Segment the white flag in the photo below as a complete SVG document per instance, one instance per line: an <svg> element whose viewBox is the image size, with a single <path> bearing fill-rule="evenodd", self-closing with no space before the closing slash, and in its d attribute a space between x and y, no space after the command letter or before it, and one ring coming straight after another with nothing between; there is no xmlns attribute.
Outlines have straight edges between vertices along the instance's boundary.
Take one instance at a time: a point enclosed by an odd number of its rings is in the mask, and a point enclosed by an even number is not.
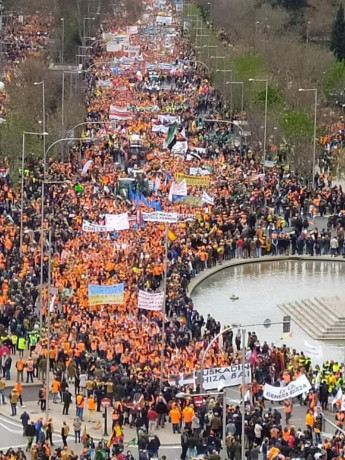
<svg viewBox="0 0 345 460"><path fill-rule="evenodd" d="M174 182L172 182L169 193L169 200L172 201L173 201L173 195L178 196L187 196L187 184L185 178L183 181L178 184L177 184Z"/></svg>
<svg viewBox="0 0 345 460"><path fill-rule="evenodd" d="M158 191L161 184L161 179L158 177L156 177L155 186L155 193L157 193L157 191Z"/></svg>
<svg viewBox="0 0 345 460"><path fill-rule="evenodd" d="M163 303L164 297L164 292L152 293L147 292L145 291L139 290L138 297L138 308L147 310L158 311L162 310Z"/></svg>
<svg viewBox="0 0 345 460"><path fill-rule="evenodd" d="M82 175L85 175L93 163L93 161L92 160L88 160L84 165L82 171Z"/></svg>
<svg viewBox="0 0 345 460"><path fill-rule="evenodd" d="M337 394L334 397L332 401L332 405L334 405L338 402L337 401L341 400L342 402L343 394L341 386L338 390Z"/></svg>
<svg viewBox="0 0 345 460"><path fill-rule="evenodd" d="M207 194L208 193L204 190L203 189L202 199L202 203L206 203L212 205L214 205L214 198Z"/></svg>

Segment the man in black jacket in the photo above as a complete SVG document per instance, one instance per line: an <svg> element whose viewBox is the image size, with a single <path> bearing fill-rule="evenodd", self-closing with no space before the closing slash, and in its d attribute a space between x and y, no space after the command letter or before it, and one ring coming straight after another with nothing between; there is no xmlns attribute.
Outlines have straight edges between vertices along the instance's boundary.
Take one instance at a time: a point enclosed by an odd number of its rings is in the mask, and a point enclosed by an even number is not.
<svg viewBox="0 0 345 460"><path fill-rule="evenodd" d="M69 407L72 401L72 394L66 389L62 394L63 410L62 414L64 415L68 415Z"/></svg>
<svg viewBox="0 0 345 460"><path fill-rule="evenodd" d="M26 448L26 452L28 452L32 449L31 448L36 432L35 425L34 421L31 421L29 425L28 423L25 433L25 435L27 438L28 443Z"/></svg>

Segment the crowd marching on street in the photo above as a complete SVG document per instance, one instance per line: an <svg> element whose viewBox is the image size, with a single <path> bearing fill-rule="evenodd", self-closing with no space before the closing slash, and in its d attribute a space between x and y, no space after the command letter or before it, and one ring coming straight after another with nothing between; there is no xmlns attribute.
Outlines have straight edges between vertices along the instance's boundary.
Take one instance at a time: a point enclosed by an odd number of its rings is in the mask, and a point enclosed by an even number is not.
<svg viewBox="0 0 345 460"><path fill-rule="evenodd" d="M231 125L203 120L220 119L221 97L203 68L194 65L195 54L174 4L167 0L143 0L144 14L138 24L129 24L121 12L102 23L98 42L84 66L86 120L80 144L70 147L68 159L48 158L47 179L44 208L44 244L42 281L40 274L41 252L41 188L44 166L41 158L31 159L24 172L23 242L20 246L21 197L4 160L0 181L0 331L1 345L0 404L10 404L11 416L21 420L28 447L0 453L0 459L96 459L107 458L147 460L160 455L162 429L170 430L176 438L182 460L197 457L220 460L223 447L229 460L241 460L241 441L249 460L296 458L331 460L345 457L343 429L345 414L343 396L345 365L332 361L313 367L310 358L301 351L260 342L255 332L248 333L247 354L252 380L238 391L246 401L244 414L239 404L223 405L223 399L213 395L192 396L200 391L200 364L204 358L205 369L239 367L242 357L241 332L229 331L204 355L208 344L223 328L210 314L205 318L195 310L188 289L189 281L199 273L235 258L258 258L267 255L297 255L345 257L345 193L334 182L326 166L342 145L345 125L332 126L321 142L325 146L324 163L316 174L314 190L286 165L263 166L261 150L254 145L235 141L239 134ZM37 53L48 44L51 16L14 17L2 30L1 39L6 40L4 81L14 79L16 66L30 54ZM85 430L85 421L100 426L98 414L104 397L111 401L111 434L106 443L95 439ZM23 386L39 382L38 403L43 415L37 418L24 410ZM284 414L269 402L279 389L306 377L307 389L291 397L280 398ZM335 406L337 432L330 440L321 436L324 412ZM138 291L155 300L163 290L166 269L165 315L150 301L138 305ZM61 405L62 425L44 417L49 394L52 404ZM136 429L137 453L127 453L124 435L126 425ZM296 404L305 407L305 424L297 427L291 422ZM90 290L90 286L118 286L111 293L118 301L108 301L102 289ZM6 93L0 87L0 117L6 117ZM328 217L326 228L318 228L310 222L317 217ZM49 275L58 293L48 300ZM233 111L231 120L241 122L246 114ZM72 439L81 446L78 453L67 445ZM53 444L54 431L61 438L62 448ZM243 418L245 422L245 440L241 439ZM224 410L226 439L222 440ZM51 376L47 389L47 360ZM45 327L50 308L50 331ZM9 391L7 383L10 379L16 382Z"/></svg>

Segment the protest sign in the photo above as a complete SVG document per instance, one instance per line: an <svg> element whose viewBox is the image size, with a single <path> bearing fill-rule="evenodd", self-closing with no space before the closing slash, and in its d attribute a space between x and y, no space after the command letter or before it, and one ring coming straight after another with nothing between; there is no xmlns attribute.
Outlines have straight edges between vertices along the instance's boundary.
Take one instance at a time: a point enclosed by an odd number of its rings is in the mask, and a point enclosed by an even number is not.
<svg viewBox="0 0 345 460"><path fill-rule="evenodd" d="M204 369L203 374L203 386L204 390L209 390L216 389L221 383L224 387L240 385L242 382L242 365L231 365L233 366L213 368ZM245 364L245 379L246 383L251 383L251 369L249 364Z"/></svg>
<svg viewBox="0 0 345 460"><path fill-rule="evenodd" d="M108 304L118 304L123 302L124 298L124 283L120 283L113 285L94 285L92 284L88 285L88 297L90 306Z"/></svg>
<svg viewBox="0 0 345 460"><path fill-rule="evenodd" d="M187 184L185 180L184 180L178 184L174 182L172 182L169 193L169 200L172 201L173 201L173 195L182 197L187 196Z"/></svg>
<svg viewBox="0 0 345 460"><path fill-rule="evenodd" d="M305 341L305 354L311 358L313 362L320 362L320 364L323 360L323 350L321 345L312 345Z"/></svg>
<svg viewBox="0 0 345 460"><path fill-rule="evenodd" d="M144 221L159 222L176 223L178 220L178 214L176 213L162 212L158 211L156 212L144 212L142 213L142 217Z"/></svg>
<svg viewBox="0 0 345 460"><path fill-rule="evenodd" d="M194 176L181 173L177 173L176 172L175 177L178 183L184 180L185 179L187 183L187 185L192 185L209 186L210 182L210 178L207 176Z"/></svg>
<svg viewBox="0 0 345 460"><path fill-rule="evenodd" d="M164 292L152 293L147 292L145 291L139 290L138 297L138 308L147 310L158 311L162 310L162 308L164 297Z"/></svg>
<svg viewBox="0 0 345 460"><path fill-rule="evenodd" d="M311 384L305 375L302 375L284 387L276 387L265 383L263 395L266 399L273 401L280 401L298 396L306 392L311 388Z"/></svg>
<svg viewBox="0 0 345 460"><path fill-rule="evenodd" d="M82 230L85 232L106 232L113 231L113 229L108 227L107 225L102 225L90 223L89 221L83 220L82 226Z"/></svg>
<svg viewBox="0 0 345 460"><path fill-rule="evenodd" d="M128 215L127 213L123 213L121 214L106 214L105 217L105 221L106 227L110 228L113 230L117 230L117 231L121 230L125 230L129 229L129 222Z"/></svg>

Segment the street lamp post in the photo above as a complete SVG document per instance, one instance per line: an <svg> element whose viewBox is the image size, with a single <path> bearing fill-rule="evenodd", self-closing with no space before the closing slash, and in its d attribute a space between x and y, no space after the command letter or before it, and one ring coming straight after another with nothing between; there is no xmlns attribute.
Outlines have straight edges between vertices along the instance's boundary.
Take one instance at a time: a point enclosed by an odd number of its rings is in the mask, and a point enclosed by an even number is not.
<svg viewBox="0 0 345 460"><path fill-rule="evenodd" d="M268 105L268 79L258 79L252 78L248 81L255 82L264 82L265 84L265 106L264 127L264 131L263 152L263 172L265 175L265 171L266 151L267 131L267 125Z"/></svg>
<svg viewBox="0 0 345 460"><path fill-rule="evenodd" d="M300 88L298 92L314 92L314 121L313 142L313 149L312 170L312 185L314 189L315 183L315 175L316 155L316 139L317 119L317 112L318 96L318 92L317 88L307 89Z"/></svg>
<svg viewBox="0 0 345 460"><path fill-rule="evenodd" d="M65 103L64 99L65 95L65 74L80 74L83 72L78 70L77 71L69 70L63 70L62 73L62 84L61 105L61 126L62 136L64 136L65 132L65 130L64 125L65 127L64 118L64 109ZM61 160L63 163L64 157L64 147L62 142L61 147Z"/></svg>
<svg viewBox="0 0 345 460"><path fill-rule="evenodd" d="M218 60L220 59L224 59L227 57L223 56L218 56L218 51L216 56L211 56L210 59L216 59L216 71L218 68Z"/></svg>
<svg viewBox="0 0 345 460"><path fill-rule="evenodd" d="M83 20L83 40L82 38L83 43L82 43L84 47L86 44L86 21L93 21L96 19L93 17L84 17ZM90 37L90 32L89 35Z"/></svg>
<svg viewBox="0 0 345 460"><path fill-rule="evenodd" d="M226 84L226 85L230 85L231 89L230 96L231 105L232 103L232 98L233 94L232 87L234 85L241 85L241 111L243 114L244 106L244 82L227 81Z"/></svg>
<svg viewBox="0 0 345 460"><path fill-rule="evenodd" d="M232 70L228 69L222 69L224 70L216 69L216 72L222 72L223 74L223 93L224 101L226 101L226 90L225 92L226 82L225 75L226 73L230 73L230 77L232 81ZM230 106L232 110L232 93L231 95Z"/></svg>
<svg viewBox="0 0 345 460"><path fill-rule="evenodd" d="M42 125L43 133L47 132L46 131L46 120L45 99L45 81L43 80L39 82L34 82L34 86L42 85ZM44 169L44 176L45 178L46 170L46 136L43 136L43 159L44 165L43 163Z"/></svg>
<svg viewBox="0 0 345 460"><path fill-rule="evenodd" d="M285 325L285 321L279 322L272 322L269 320L264 321L266 322L260 323L251 324L243 325L232 325L231 327L227 327L220 332L214 337L212 339L208 345L202 357L200 365L200 393L203 394L203 382L204 368L205 360L209 352L213 345L223 334L231 331L237 327L241 329L242 361L241 359L242 367L242 390L241 411L242 415L241 426L241 459L245 460L245 448L244 444L245 432L245 391L244 393L246 382L245 368L246 362L246 344L245 346L246 338L246 328L250 327L259 326L269 327L272 325L281 324ZM223 447L222 460L225 460L226 456L225 451L225 439L223 436Z"/></svg>
<svg viewBox="0 0 345 460"><path fill-rule="evenodd" d="M309 21L307 21L306 28L306 44L309 45L309 25L312 23Z"/></svg>
<svg viewBox="0 0 345 460"><path fill-rule="evenodd" d="M60 58L61 64L63 64L64 60L64 51L65 27L65 23L64 18L61 18L62 27L61 32L61 60Z"/></svg>
<svg viewBox="0 0 345 460"><path fill-rule="evenodd" d="M22 144L22 148L21 169L21 202L20 235L20 256L22 256L23 236L23 225L24 203L24 177L25 157L25 146L26 148L25 137L26 135L45 136L49 134L45 132L41 133L33 132L28 132L24 131L23 133Z"/></svg>

